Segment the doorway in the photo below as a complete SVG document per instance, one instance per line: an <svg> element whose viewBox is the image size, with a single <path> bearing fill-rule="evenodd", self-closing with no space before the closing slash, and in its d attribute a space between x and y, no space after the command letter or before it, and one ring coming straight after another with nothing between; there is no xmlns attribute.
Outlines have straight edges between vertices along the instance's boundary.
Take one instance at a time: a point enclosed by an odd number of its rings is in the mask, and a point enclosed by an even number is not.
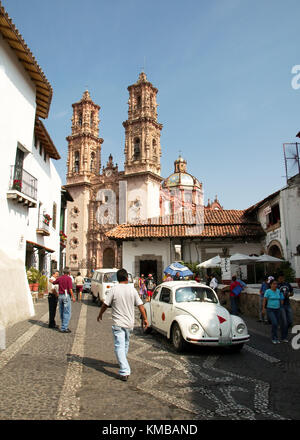
<svg viewBox="0 0 300 440"><path fill-rule="evenodd" d="M144 274L147 279L149 273L151 273L152 274L155 281L157 284L157 260L141 260L140 263L140 268L139 275Z"/></svg>
<svg viewBox="0 0 300 440"><path fill-rule="evenodd" d="M114 249L110 248L106 248L103 253L103 268L114 268L115 266L115 254Z"/></svg>

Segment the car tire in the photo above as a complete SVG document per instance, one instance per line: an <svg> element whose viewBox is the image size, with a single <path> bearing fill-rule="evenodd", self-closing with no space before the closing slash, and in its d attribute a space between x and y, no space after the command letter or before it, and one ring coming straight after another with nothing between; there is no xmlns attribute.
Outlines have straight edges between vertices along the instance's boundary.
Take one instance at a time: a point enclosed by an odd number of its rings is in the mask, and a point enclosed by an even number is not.
<svg viewBox="0 0 300 440"><path fill-rule="evenodd" d="M177 322L175 322L172 327L171 336L172 344L175 349L178 352L182 352L186 350L187 344L182 335L181 329L180 328Z"/></svg>
<svg viewBox="0 0 300 440"><path fill-rule="evenodd" d="M233 345L231 346L230 349L231 352L236 353L241 351L243 347L244 343L239 343L241 344Z"/></svg>

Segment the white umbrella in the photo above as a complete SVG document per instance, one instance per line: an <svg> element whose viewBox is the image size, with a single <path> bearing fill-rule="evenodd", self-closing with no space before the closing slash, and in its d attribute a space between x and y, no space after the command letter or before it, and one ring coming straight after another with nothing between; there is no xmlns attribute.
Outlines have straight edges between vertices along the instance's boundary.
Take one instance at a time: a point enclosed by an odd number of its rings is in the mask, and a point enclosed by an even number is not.
<svg viewBox="0 0 300 440"><path fill-rule="evenodd" d="M231 264L244 265L245 265L257 262L258 257L246 255L238 253L236 253L229 258Z"/></svg>
<svg viewBox="0 0 300 440"><path fill-rule="evenodd" d="M221 259L219 255L215 257L214 257L199 264L195 267L204 268L209 268L220 267L221 265Z"/></svg>
<svg viewBox="0 0 300 440"><path fill-rule="evenodd" d="M282 262L285 260L265 254L264 254L259 257L258 256L256 262L258 263L262 262L263 263L273 263Z"/></svg>

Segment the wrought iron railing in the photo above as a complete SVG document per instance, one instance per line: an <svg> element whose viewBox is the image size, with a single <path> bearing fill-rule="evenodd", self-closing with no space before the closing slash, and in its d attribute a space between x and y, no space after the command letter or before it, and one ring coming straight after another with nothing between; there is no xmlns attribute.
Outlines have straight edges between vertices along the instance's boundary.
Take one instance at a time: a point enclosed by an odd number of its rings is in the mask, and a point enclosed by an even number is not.
<svg viewBox="0 0 300 440"><path fill-rule="evenodd" d="M9 190L16 190L23 194L28 196L37 201L37 179L29 173L23 169L18 169L14 164L11 168L10 179Z"/></svg>

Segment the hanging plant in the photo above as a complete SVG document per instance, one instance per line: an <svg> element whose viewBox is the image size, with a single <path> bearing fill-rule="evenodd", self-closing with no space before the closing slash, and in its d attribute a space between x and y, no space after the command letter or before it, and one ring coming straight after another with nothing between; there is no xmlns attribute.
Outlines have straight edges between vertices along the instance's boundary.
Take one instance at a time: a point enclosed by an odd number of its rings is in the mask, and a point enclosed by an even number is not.
<svg viewBox="0 0 300 440"><path fill-rule="evenodd" d="M49 214L43 214L43 218L44 216L43 221L44 223L49 226L50 222L52 219Z"/></svg>

